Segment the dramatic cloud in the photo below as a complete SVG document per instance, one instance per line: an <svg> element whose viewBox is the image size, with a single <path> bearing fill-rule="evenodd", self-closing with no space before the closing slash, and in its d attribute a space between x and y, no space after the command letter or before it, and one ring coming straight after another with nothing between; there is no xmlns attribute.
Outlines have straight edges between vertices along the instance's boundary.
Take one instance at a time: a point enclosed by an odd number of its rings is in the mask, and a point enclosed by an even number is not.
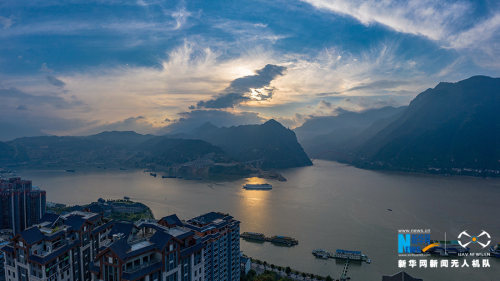
<svg viewBox="0 0 500 281"><path fill-rule="evenodd" d="M229 87L224 90L225 93L219 95L213 99L205 101L201 101L197 103L197 108L230 108L245 101L254 100L259 101L271 99L273 92L273 88L268 86L275 78L284 74L286 67L269 64L267 64L264 68L257 70L255 75L250 75L233 80Z"/></svg>
<svg viewBox="0 0 500 281"><path fill-rule="evenodd" d="M387 105L404 105L420 92L442 81L456 81L478 74L500 76L500 20L499 5L492 1L417 1L305 0L309 5L295 1L254 1L246 0L215 3L208 1L174 1L138 0L93 1L77 0L69 2L20 0L1 3L2 8L9 13L0 16L0 66L0 121L13 133L17 127L19 134L86 134L104 130L135 130L145 133L162 133L197 127L208 121L220 126L256 123L273 118L291 127L297 126L308 116L332 115L340 107L355 111Z"/></svg>

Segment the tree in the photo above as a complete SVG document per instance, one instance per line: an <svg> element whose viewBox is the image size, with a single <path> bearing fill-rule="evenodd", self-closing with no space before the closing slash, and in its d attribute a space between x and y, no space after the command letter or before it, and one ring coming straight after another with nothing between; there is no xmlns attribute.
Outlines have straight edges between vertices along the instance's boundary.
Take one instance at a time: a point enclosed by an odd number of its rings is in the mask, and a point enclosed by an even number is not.
<svg viewBox="0 0 500 281"><path fill-rule="evenodd" d="M253 280L257 274L255 270L252 269L251 268L247 274L247 280Z"/></svg>
<svg viewBox="0 0 500 281"><path fill-rule="evenodd" d="M274 270L276 266L273 264L269 265L272 267L270 268Z"/></svg>
<svg viewBox="0 0 500 281"><path fill-rule="evenodd" d="M289 275L290 275L291 271L291 269L288 265L285 270L286 274ZM326 280L329 281L333 281L331 280Z"/></svg>
<svg viewBox="0 0 500 281"><path fill-rule="evenodd" d="M332 277L329 275L326 277L326 281L333 281Z"/></svg>
<svg viewBox="0 0 500 281"><path fill-rule="evenodd" d="M263 263L265 270L267 267L267 262L265 260Z"/></svg>

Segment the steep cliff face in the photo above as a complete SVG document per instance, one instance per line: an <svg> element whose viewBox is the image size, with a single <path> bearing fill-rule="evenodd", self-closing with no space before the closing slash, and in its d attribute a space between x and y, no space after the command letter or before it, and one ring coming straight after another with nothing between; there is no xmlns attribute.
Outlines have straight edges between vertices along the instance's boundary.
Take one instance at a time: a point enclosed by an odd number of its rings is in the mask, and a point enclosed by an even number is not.
<svg viewBox="0 0 500 281"><path fill-rule="evenodd" d="M500 134L500 78L492 78L484 76L475 76L468 79L454 83L439 83L435 88L426 90L417 96L399 118L389 124L368 140L364 144L358 153L368 161L377 165L390 168L416 169L439 168L447 169L456 168L487 169L500 170L499 138Z"/></svg>

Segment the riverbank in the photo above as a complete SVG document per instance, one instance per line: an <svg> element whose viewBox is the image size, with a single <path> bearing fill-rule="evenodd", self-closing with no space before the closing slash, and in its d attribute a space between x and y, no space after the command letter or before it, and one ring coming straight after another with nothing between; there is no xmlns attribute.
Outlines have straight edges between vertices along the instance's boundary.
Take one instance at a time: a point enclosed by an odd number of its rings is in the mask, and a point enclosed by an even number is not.
<svg viewBox="0 0 500 281"><path fill-rule="evenodd" d="M286 267L267 263L266 261L262 261L254 258L250 258L251 262L251 269L256 273L254 274L250 273L245 276L241 278L241 281L256 281L265 280L269 281L271 277L271 279L275 281L279 280L282 281L333 281L334 279L330 276L321 276L316 274L298 271L287 266Z"/></svg>
<svg viewBox="0 0 500 281"><path fill-rule="evenodd" d="M96 213L100 213L106 218L114 220L134 222L143 219L149 220L154 218L153 214L150 208L143 203L131 201L130 199L106 200L99 198L96 202L92 202L88 204L68 206L64 204L48 202L47 205L47 212L50 212L58 214L68 213L74 211L78 211L87 210Z"/></svg>

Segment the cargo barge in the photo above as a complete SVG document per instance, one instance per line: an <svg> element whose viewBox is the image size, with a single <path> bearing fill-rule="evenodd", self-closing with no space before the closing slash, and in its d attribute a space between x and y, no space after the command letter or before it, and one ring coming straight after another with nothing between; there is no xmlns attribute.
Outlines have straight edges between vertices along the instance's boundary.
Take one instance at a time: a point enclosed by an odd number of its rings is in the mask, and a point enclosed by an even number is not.
<svg viewBox="0 0 500 281"><path fill-rule="evenodd" d="M243 240L244 239L248 241L265 242L270 242L277 245L291 247L297 245L298 245L298 241L294 238L286 236L282 236L278 235L270 237L266 237L265 235L261 233L251 232L245 232L240 235L240 236Z"/></svg>
<svg viewBox="0 0 500 281"><path fill-rule="evenodd" d="M360 251L354 251L339 249L336 250L335 253L331 253L323 249L317 249L312 251L312 254L317 258L323 259L327 259L331 258L339 260L344 260L362 262L371 263L371 259L370 259Z"/></svg>

